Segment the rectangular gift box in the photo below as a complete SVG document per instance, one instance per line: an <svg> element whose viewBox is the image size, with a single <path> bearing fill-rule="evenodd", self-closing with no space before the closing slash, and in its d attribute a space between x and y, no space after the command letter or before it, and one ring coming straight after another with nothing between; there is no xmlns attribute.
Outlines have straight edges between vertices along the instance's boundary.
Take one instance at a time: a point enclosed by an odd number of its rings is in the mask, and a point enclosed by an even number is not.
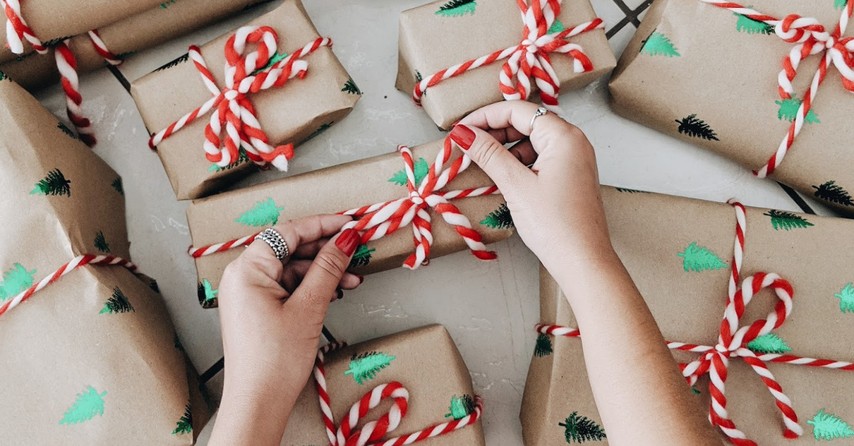
<svg viewBox="0 0 854 446"><path fill-rule="evenodd" d="M350 346L325 354L324 368L331 409L336 427L342 423L351 407L378 386L400 384L409 392L408 409L399 426L385 436L380 441L420 431L437 424L458 422L465 425L454 431L425 441L431 446L450 445L485 446L481 422L476 419L469 425L465 417L472 416L476 398L473 392L471 376L450 335L442 325L430 325ZM312 378L299 397L287 425L282 445L328 444L314 379ZM358 427L377 419L389 410L390 404L383 402L358 423Z"/></svg>
<svg viewBox="0 0 854 446"><path fill-rule="evenodd" d="M610 81L613 107L619 114L665 133L714 151L752 170L760 170L783 142L825 52L804 58L793 82L793 99L782 99L778 92L778 75L783 68L783 62L795 46L776 35L772 26L698 0L679 1L657 0L647 13L633 40L627 47ZM848 121L854 112L854 101L844 87L838 69L831 65L818 91L801 132L771 177L842 211L854 211L850 192L854 190L854 152L849 150L854 132ZM747 4L756 11L780 18L793 14L816 18L830 32L842 14L840 1L783 2L771 0L756 0Z"/></svg>
<svg viewBox="0 0 854 446"><path fill-rule="evenodd" d="M399 38L399 67L396 88L411 95L417 82L449 67L519 44L522 39L523 24L517 2L493 0L441 0L405 11L400 15ZM499 81L503 60L483 66L455 77L447 79L428 89L422 99L422 105L429 116L440 128L447 129L455 122L477 108L502 100ZM570 42L580 45L592 63L593 70L583 73L574 73L572 57L552 52L550 57L563 91L580 88L614 69L616 61L602 29L595 29L570 38ZM568 28L596 19L596 15L588 0L563 0L561 11L550 32L560 31L559 23Z"/></svg>
<svg viewBox="0 0 854 446"><path fill-rule="evenodd" d="M254 106L260 126L267 133L271 145L300 142L344 118L350 112L360 96L358 88L347 88L354 83L329 47L321 47L315 52L303 57L308 63L308 72L304 79L294 78L281 87L275 87L246 96ZM224 186L250 173L254 168L254 163L238 161L236 166L219 169L206 159L203 144L205 140L204 130L211 117L205 114L157 145L157 151L179 199L199 198L220 190ZM162 68L133 82L132 94L148 130L152 133L158 132L212 98L211 92L206 88L196 67L185 55ZM278 52L291 54L320 37L299 0L288 0L275 10L252 21L248 24L272 26L279 33ZM201 47L201 52L218 86L224 87L225 48L226 40L235 33L231 32Z"/></svg>
<svg viewBox="0 0 854 446"><path fill-rule="evenodd" d="M197 382L197 375L181 347L155 282L120 266L84 266L76 268L14 307L17 296L83 253L128 258L129 245L125 223L123 190L119 176L83 144L67 136L54 116L15 83L7 80L0 81L0 152L7 162L0 164L0 183L3 187L0 246L0 359L0 389L5 399L0 408L0 444L17 444L190 445L210 415Z"/></svg>
<svg viewBox="0 0 854 446"><path fill-rule="evenodd" d="M611 241L668 341L715 346L727 302L728 282L735 238L736 214L730 205L659 195L602 188ZM777 273L794 288L792 313L781 326L748 347L759 354L776 353L844 361L854 360L848 341L854 334L854 278L850 267L854 262L854 251L846 240L854 230L852 221L747 207L742 279L760 272ZM854 438L854 408L850 397L854 392L854 372L768 362L768 367L791 400L805 434L796 440L783 438L780 414L758 375L740 358L731 358L726 387L729 416L746 435L760 444L811 444L832 438L835 431L842 438ZM590 440L601 439L604 432L594 401L584 363L581 338L539 335L529 371L521 414L525 445L561 445L585 432ZM578 327L568 302L550 275L543 269L541 273L541 323ZM772 291L763 290L748 304L738 326L746 326L767 317L777 301ZM706 375L694 387L698 404L709 410L709 381ZM674 358L683 363L697 359L701 354L674 351ZM685 392L693 391L686 383Z"/></svg>
<svg viewBox="0 0 854 446"><path fill-rule="evenodd" d="M403 185L405 180L403 159L397 152L307 173L194 201L188 208L187 215L194 247L198 248L248 236L278 222L318 214L335 213L406 197L410 194ZM413 250L413 233L409 227L401 227L398 231L360 247L354 257L352 270L360 275L399 268ZM512 233L512 224L501 194L459 199L452 201L483 237L484 244L508 238ZM216 302L213 296L225 267L241 253L241 248L196 258L201 301L204 306L214 306ZM460 235L437 214L431 210L434 241L430 257L434 258L466 249L466 245ZM490 179L473 164L453 180L442 190L455 190L493 185ZM441 140L413 148L416 173L432 164L443 144Z"/></svg>

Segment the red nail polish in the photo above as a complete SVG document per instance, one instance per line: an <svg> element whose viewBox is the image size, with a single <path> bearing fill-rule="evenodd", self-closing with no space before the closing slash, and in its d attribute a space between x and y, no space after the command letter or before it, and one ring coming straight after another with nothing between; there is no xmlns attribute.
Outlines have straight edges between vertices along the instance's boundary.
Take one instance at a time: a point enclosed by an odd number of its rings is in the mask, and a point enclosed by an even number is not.
<svg viewBox="0 0 854 446"><path fill-rule="evenodd" d="M352 256L360 243L360 237L357 231L353 229L347 229L341 233L335 243L339 250L348 256Z"/></svg>
<svg viewBox="0 0 854 446"><path fill-rule="evenodd" d="M360 285L363 283L364 283L365 277L361 275L356 276L358 277Z"/></svg>
<svg viewBox="0 0 854 446"><path fill-rule="evenodd" d="M468 150L472 145L476 137L475 133L472 129L465 125L460 124L455 126L452 130L450 134L450 138L459 146L464 150Z"/></svg>
<svg viewBox="0 0 854 446"><path fill-rule="evenodd" d="M336 295L337 300L341 300L344 296L344 293L342 289L338 289L337 292L337 297Z"/></svg>

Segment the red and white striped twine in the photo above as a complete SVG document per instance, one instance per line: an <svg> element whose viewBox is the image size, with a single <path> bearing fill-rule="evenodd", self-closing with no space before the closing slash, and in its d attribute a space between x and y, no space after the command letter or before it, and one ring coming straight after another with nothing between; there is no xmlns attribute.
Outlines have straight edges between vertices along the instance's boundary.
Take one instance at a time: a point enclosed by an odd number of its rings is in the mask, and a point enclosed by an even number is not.
<svg viewBox="0 0 854 446"><path fill-rule="evenodd" d="M33 49L42 54L46 53L47 49L36 35L34 31L29 27L21 12L21 8L19 0L0 0L0 5L4 10L6 18L6 38L7 44L12 53L22 55L24 51L24 41L29 42Z"/></svg>
<svg viewBox="0 0 854 446"><path fill-rule="evenodd" d="M352 216L356 219L346 224L343 229L353 228L360 233L362 244L379 239L411 224L413 229L414 252L404 262L405 267L413 270L428 261L433 241L431 218L429 209L435 210L462 237L474 256L482 260L493 260L497 258L496 253L487 249L482 240L482 236L473 228L469 219L450 201L465 198L499 194L497 186L490 186L443 192L439 191L471 165L471 159L465 154L451 161L453 150L451 138L445 138L443 147L420 185L415 180L413 155L408 147L400 145L398 149L403 157L409 195L400 199L370 205L345 211L339 214ZM190 247L189 254L195 258L214 254L250 244L256 234L247 236L225 242L198 247ZM448 168L443 167L450 161Z"/></svg>
<svg viewBox="0 0 854 446"><path fill-rule="evenodd" d="M746 228L745 209L740 203L731 202L736 212L736 240L727 303L716 346L710 346L667 341L668 349L697 353L702 355L692 362L680 365L683 375L692 387L705 374L709 374L710 410L710 421L738 446L755 446L756 442L749 440L728 416L725 386L730 358L740 358L749 365L760 378L776 401L776 407L780 410L784 426L783 435L787 438L797 438L804 433L789 397L784 394L781 386L767 367L767 362L854 371L854 363L781 354L757 354L746 347L750 342L782 326L792 309L793 290L790 283L776 274L759 272L747 278L737 287L742 263ZM755 295L765 288L773 289L778 300L774 308L765 319L758 320L747 326L738 326L747 306ZM580 331L575 328L554 325L538 324L535 328L537 332L548 335L570 337L581 337Z"/></svg>
<svg viewBox="0 0 854 446"><path fill-rule="evenodd" d="M549 34L549 30L560 13L562 0L517 0L523 23L523 39L519 44L449 67L423 79L414 86L413 99L419 105L426 90L445 80L486 65L506 59L499 77L499 87L506 100L527 100L532 92L531 78L539 90L543 105L557 112L560 81L552 65L550 56L552 53L565 54L573 58L573 68L576 73L587 72L593 70L593 64L580 45L568 42L570 38L595 29L604 29L603 21L599 18Z"/></svg>
<svg viewBox="0 0 854 446"><path fill-rule="evenodd" d="M242 147L249 159L258 165L264 167L270 164L282 171L287 171L288 161L293 155L293 144L286 144L273 147L257 119L255 109L249 98L251 94L276 87L281 87L294 77L305 78L309 64L301 58L321 48L332 46L331 39L320 37L271 66L267 67L277 50L278 33L270 26L246 26L239 29L228 40L225 46L225 87L220 89L197 46L191 46L188 54L201 76L203 83L214 96L202 105L155 134L150 138L149 145L153 150L161 142L197 119L212 111L209 122L205 129L204 151L208 160L220 167L225 167L237 161ZM248 52L247 45L256 45L254 50Z"/></svg>
<svg viewBox="0 0 854 446"><path fill-rule="evenodd" d="M841 13L839 21L831 33L814 18L807 18L794 14L787 15L782 20L756 11L735 2L719 0L699 0L709 4L732 11L755 21L762 22L774 27L776 35L787 42L795 44L783 62L783 67L778 76L778 95L784 100L793 98L792 80L796 77L800 62L811 55L823 53L823 57L802 100L796 115L780 145L764 166L754 172L758 177L763 178L773 173L782 162L802 130L806 117L813 105L820 86L826 77L828 69L834 65L841 75L844 88L854 93L854 37L843 37L847 28L848 22L854 11L854 0L848 0Z"/></svg>
<svg viewBox="0 0 854 446"><path fill-rule="evenodd" d="M325 354L342 347L343 344L332 343L321 348L318 352L314 369L315 386L318 393L320 406L330 446L399 446L412 444L423 440L448 434L476 423L482 414L483 404L481 397L475 397L475 409L463 418L433 425L415 432L385 440L381 439L398 428L408 409L410 395L408 391L401 383L394 381L376 386L353 404L341 424L336 426L330 406L331 402L327 386L324 365ZM387 399L393 400L391 408L377 420L366 423L360 428L356 426L374 408Z"/></svg>
<svg viewBox="0 0 854 446"><path fill-rule="evenodd" d="M69 273L79 268L87 265L108 266L114 265L123 267L133 272L137 269L136 265L129 261L112 255L101 255L85 254L76 257L62 266L27 289L10 299L0 304L0 316L31 298L35 293L56 282Z"/></svg>

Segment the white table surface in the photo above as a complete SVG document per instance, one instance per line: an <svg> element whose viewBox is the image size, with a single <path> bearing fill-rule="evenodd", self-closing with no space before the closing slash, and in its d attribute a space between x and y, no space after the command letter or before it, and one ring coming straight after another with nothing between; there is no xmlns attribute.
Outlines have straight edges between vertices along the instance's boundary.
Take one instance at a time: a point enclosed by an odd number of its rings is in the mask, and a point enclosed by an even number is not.
<svg viewBox="0 0 854 446"><path fill-rule="evenodd" d="M495 245L501 261L485 263L476 261L466 252L444 257L415 272L400 269L369 276L363 286L331 306L326 325L337 339L356 342L432 323L444 324L453 336L471 372L475 388L487 401L484 423L488 445L521 445L521 431L518 414L535 336L532 329L538 318L537 260L516 236ZM186 350L200 373L206 371L223 356L217 310L203 310L197 302L195 268L185 249L191 244L185 214L187 202L177 202L157 156L147 148L147 134L132 99L114 74L105 69L81 78L86 112L93 118L100 143L95 150L124 178L132 257L145 273L157 279ZM415 107L407 94L395 90L398 18L400 11L422 4L426 0L303 0L320 33L334 38L335 52L365 94L350 116L300 148L291 166L294 174L390 152L400 143L417 144L444 136L421 110ZM732 162L614 115L607 105L607 78L578 91L564 93L560 99L566 118L583 129L596 148L602 183L606 184L718 201L736 197L746 204L798 211L798 205L776 182L759 180ZM134 80L185 52L189 44L206 42L277 6L278 0L214 26L135 56L118 69L127 80ZM637 13L647 7L645 0L592 0L597 13L605 20L614 51L619 55L636 30ZM63 115L64 100L57 85L38 94L39 98L58 115ZM221 394L222 372L207 383L214 397ZM252 177L249 182L267 181L283 175L269 171ZM828 211L808 198L808 204L820 214ZM202 434L202 445L210 432L210 424Z"/></svg>

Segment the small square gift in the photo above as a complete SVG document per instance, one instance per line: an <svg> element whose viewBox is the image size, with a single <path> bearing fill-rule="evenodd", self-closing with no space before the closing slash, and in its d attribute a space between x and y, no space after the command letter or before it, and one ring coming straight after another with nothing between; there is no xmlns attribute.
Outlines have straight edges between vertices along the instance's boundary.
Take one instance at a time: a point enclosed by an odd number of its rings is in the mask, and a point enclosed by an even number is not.
<svg viewBox="0 0 854 446"><path fill-rule="evenodd" d="M288 0L275 10L254 20L246 25L201 47L191 46L189 52L160 69L132 83L132 93L147 128L153 133L149 143L158 153L179 199L197 198L208 195L249 173L253 165L287 170L289 160L294 154L294 145L326 129L349 114L361 93L332 52L330 39L319 35L298 0Z"/></svg>
<svg viewBox="0 0 854 446"><path fill-rule="evenodd" d="M596 16L588 0L521 0L516 2L492 0L442 0L404 11L400 17L399 42L399 68L396 85L399 90L411 94L440 129L446 129L474 109L502 100L527 99L535 91L539 91L542 102L549 108L557 107L559 91L580 88L607 73L617 64L606 38L602 20Z"/></svg>
<svg viewBox="0 0 854 446"><path fill-rule="evenodd" d="M852 351L847 340L854 336L854 252L849 244L839 242L854 232L854 221L747 207L735 202L728 205L603 187L602 192L612 243L654 316L687 381L684 391L693 393L723 437L742 445L769 444L813 444L825 440L854 439L854 368ZM580 334L568 302L553 279L543 270L541 274L541 322L527 382L521 416L526 445L556 445L582 441L606 443L606 428L598 414L585 367Z"/></svg>

